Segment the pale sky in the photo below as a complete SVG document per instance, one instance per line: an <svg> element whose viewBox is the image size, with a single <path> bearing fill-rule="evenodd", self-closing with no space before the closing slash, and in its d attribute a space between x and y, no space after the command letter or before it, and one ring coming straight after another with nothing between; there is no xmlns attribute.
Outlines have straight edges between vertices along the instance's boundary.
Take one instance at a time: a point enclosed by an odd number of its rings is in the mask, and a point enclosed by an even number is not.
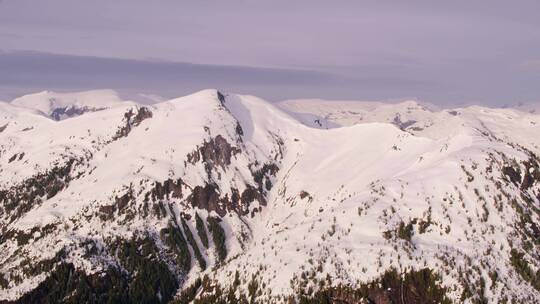
<svg viewBox="0 0 540 304"><path fill-rule="evenodd" d="M509 1L489 0L467 1L328 1L316 0L290 1L205 0L193 1L91 0L2 0L0 4L0 100L39 90L76 90L109 88L131 93L155 94L170 97L184 95L203 88L217 88L227 91L257 95L272 100L305 97L318 97L332 99L391 99L414 98L434 103L476 103L499 105L540 100L540 1Z"/></svg>

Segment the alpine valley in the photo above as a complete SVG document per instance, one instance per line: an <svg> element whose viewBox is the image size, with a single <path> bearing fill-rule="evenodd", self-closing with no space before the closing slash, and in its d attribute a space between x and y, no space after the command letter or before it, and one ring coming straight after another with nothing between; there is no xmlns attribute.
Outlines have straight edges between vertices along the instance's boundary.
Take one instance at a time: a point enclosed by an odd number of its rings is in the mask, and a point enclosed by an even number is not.
<svg viewBox="0 0 540 304"><path fill-rule="evenodd" d="M210 90L150 105L122 100L115 92L105 90L76 93L41 92L0 104L0 303L453 303L540 303L540 115L520 109L498 109L476 106L438 110L415 101L395 103L291 100L273 104L255 97Z"/></svg>

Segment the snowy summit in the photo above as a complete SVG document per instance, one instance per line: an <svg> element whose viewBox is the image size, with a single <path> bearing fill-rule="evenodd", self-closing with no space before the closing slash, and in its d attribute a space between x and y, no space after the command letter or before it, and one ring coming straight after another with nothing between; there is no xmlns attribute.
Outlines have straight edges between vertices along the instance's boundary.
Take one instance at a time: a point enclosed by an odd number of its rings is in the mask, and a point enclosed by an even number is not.
<svg viewBox="0 0 540 304"><path fill-rule="evenodd" d="M156 302L199 303L532 303L540 301L540 157L540 115L531 112L475 106L451 109L435 109L410 100L392 105L373 102L333 102L321 100L296 100L272 104L256 97L209 90L149 105L122 100L112 90L71 93L41 92L0 104L0 303L94 303L109 302L152 303Z"/></svg>

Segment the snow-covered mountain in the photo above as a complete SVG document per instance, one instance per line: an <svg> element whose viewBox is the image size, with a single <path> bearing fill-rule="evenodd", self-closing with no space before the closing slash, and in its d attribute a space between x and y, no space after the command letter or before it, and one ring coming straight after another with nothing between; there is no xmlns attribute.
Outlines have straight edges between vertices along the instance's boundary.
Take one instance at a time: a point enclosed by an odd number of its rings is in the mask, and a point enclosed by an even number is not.
<svg viewBox="0 0 540 304"><path fill-rule="evenodd" d="M109 90L95 90L72 93L61 93L45 91L20 97L12 101L10 104L35 110L55 120L61 120L86 113L98 111L110 108L120 103L124 102L115 91Z"/></svg>
<svg viewBox="0 0 540 304"><path fill-rule="evenodd" d="M521 103L511 108L514 108L524 112L527 112L533 114L540 114L540 102L532 102L530 103Z"/></svg>
<svg viewBox="0 0 540 304"><path fill-rule="evenodd" d="M287 101L276 106L255 97L205 90L195 94L150 105L122 101L113 93L52 94L42 93L0 105L0 302L39 303L123 302L234 303L529 303L540 301L540 116L516 110L475 107L436 110L413 101L395 104L310 101ZM56 108L87 110L53 115Z"/></svg>

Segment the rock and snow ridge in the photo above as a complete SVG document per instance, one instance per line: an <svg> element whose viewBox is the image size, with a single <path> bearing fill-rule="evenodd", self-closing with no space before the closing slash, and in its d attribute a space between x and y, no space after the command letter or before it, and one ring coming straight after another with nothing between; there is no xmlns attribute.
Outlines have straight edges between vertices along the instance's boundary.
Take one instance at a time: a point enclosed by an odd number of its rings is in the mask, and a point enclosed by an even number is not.
<svg viewBox="0 0 540 304"><path fill-rule="evenodd" d="M14 99L11 104L17 106L35 110L55 120L61 120L82 114L88 112L98 111L110 108L120 103L124 102L115 91L109 90L95 90L73 93L61 93L46 91L27 95Z"/></svg>
<svg viewBox="0 0 540 304"><path fill-rule="evenodd" d="M462 303L515 301L521 303L540 301L540 158L540 116L511 109L489 109L476 106L456 109L433 110L412 101L396 105L335 103L285 103L275 106L256 97L209 90L151 105L122 102L113 93L93 92L60 95L44 93L0 105L0 302L104 302L122 299L128 302L235 302L280 303L325 300L342 303L419 302L429 296L432 301ZM73 108L94 110L55 113L55 109Z"/></svg>

